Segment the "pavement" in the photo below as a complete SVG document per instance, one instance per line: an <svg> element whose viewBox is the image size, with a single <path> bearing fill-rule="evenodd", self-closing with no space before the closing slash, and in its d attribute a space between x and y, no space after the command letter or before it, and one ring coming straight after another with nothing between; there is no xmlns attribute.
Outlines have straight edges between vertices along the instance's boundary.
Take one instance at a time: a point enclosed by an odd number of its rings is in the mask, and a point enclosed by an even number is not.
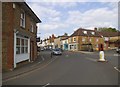
<svg viewBox="0 0 120 87"><path fill-rule="evenodd" d="M41 54L43 55L39 54L36 60L28 63L16 68L13 70L7 72L3 72L2 75L2 81L9 80L7 79L13 78L28 72L33 71L42 66L48 62L50 62L53 57L51 59L50 53L48 53L48 55ZM38 65L39 65L39 66L38 67Z"/></svg>

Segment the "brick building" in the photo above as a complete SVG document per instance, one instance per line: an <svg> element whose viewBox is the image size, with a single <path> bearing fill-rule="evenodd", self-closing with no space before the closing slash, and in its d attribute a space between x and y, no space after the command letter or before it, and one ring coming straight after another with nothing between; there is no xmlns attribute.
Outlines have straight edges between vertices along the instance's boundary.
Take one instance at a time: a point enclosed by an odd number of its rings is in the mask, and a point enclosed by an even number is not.
<svg viewBox="0 0 120 87"><path fill-rule="evenodd" d="M3 2L2 5L2 62L3 70L9 70L17 67L18 64L24 61L34 61L37 57L37 45L36 41L37 33L37 28L36 24L41 22L41 21L35 14L28 5L24 2Z"/></svg>
<svg viewBox="0 0 120 87"><path fill-rule="evenodd" d="M112 32L108 31L110 32L104 31L100 31L102 32L99 32L104 39L104 45L106 49L106 50L111 49L115 49L115 48L120 46L120 32L119 31L117 32Z"/></svg>
<svg viewBox="0 0 120 87"><path fill-rule="evenodd" d="M99 33L100 32L98 32L95 30L91 30L79 28L79 29L76 30L68 39L69 46L67 47L69 47L68 50L78 51L79 50L88 50L89 51L94 50L98 50L99 46L99 44L104 44L104 40L103 39Z"/></svg>

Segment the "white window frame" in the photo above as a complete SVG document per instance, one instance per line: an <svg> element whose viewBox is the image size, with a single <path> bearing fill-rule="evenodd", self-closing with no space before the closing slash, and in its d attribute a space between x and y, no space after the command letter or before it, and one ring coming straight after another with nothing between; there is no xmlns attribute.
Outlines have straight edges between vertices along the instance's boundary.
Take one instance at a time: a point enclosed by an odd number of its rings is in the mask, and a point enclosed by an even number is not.
<svg viewBox="0 0 120 87"><path fill-rule="evenodd" d="M31 23L30 30L32 32L34 32L34 27L33 23Z"/></svg>
<svg viewBox="0 0 120 87"><path fill-rule="evenodd" d="M25 12L21 12L20 17L20 25L21 27L25 28Z"/></svg>
<svg viewBox="0 0 120 87"><path fill-rule="evenodd" d="M90 43L92 40L92 38L89 38Z"/></svg>
<svg viewBox="0 0 120 87"><path fill-rule="evenodd" d="M29 50L28 44L29 42L28 41L30 41L26 38L21 37L17 36L16 39L18 38L20 39L20 46L19 44L20 49L20 53L18 54L16 52L16 55L25 54L28 54L29 53L28 49ZM22 46L22 38L24 40L24 46ZM24 53L22 53L22 47L24 47ZM19 45L16 45L16 49L17 47ZM25 42L26 42L27 39L27 46L26 43ZM26 46L27 48L27 53L26 50ZM17 41L18 40L16 40L16 41Z"/></svg>
<svg viewBox="0 0 120 87"><path fill-rule="evenodd" d="M76 42L76 37L73 38L74 42Z"/></svg>
<svg viewBox="0 0 120 87"><path fill-rule="evenodd" d="M82 42L85 42L85 38L83 36L82 38Z"/></svg>
<svg viewBox="0 0 120 87"><path fill-rule="evenodd" d="M84 34L87 34L87 31L83 31Z"/></svg>
<svg viewBox="0 0 120 87"><path fill-rule="evenodd" d="M91 32L92 35L95 35L95 32Z"/></svg>
<svg viewBox="0 0 120 87"><path fill-rule="evenodd" d="M96 44L96 48L98 48L98 46L100 45Z"/></svg>
<svg viewBox="0 0 120 87"><path fill-rule="evenodd" d="M96 41L97 42L100 40L97 38Z"/></svg>

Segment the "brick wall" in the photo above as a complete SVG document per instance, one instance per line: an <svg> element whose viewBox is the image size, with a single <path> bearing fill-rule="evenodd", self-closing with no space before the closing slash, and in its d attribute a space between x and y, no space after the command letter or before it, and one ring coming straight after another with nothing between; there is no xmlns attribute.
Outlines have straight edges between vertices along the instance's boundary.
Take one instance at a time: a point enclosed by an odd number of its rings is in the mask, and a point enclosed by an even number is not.
<svg viewBox="0 0 120 87"><path fill-rule="evenodd" d="M3 69L7 70L8 68L11 69L12 69L13 65L13 58L14 54L13 56L14 52L13 54L14 50L13 51L14 47L13 49L14 45L13 42L14 38L13 33L13 28L14 16L13 18L14 13L13 15L12 3L8 2L10 3L7 2L6 3L2 3L2 21L3 19L2 23L2 27L3 25L2 30L2 45L3 43L2 50L2 57Z"/></svg>
<svg viewBox="0 0 120 87"><path fill-rule="evenodd" d="M11 2L5 2L3 3L2 4L2 16L3 14L2 19L2 44L3 44L2 47L2 61L3 71L6 70L11 69L13 68L14 58L14 29L16 29L22 32L27 34L27 35L31 36L31 37L30 41L34 42L34 48L33 53L34 51L34 55L33 59L35 60L36 57L37 59L37 49L36 36L37 30L35 21L33 19L34 33L30 32L31 21L31 17L25 10L26 18L25 16L26 20L26 21L25 25L26 23L25 27L26 25L25 29L21 28L20 25L20 20L21 6L19 4L15 3L15 8L13 8L13 3Z"/></svg>

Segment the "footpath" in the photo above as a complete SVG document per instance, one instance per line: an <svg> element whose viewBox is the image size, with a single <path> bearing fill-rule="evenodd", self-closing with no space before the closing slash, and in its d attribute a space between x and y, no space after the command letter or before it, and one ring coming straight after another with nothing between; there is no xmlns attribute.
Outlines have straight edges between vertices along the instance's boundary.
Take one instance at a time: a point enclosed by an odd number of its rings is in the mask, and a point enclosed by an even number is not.
<svg viewBox="0 0 120 87"><path fill-rule="evenodd" d="M11 71L5 72L2 73L2 81L4 82L11 78L14 78L20 75L24 74L28 72L33 71L41 67L45 64L51 61L54 57L51 58L50 54L44 55L46 54L42 55L41 54L39 55L38 55L37 59L35 61L31 62L30 62L19 67Z"/></svg>

